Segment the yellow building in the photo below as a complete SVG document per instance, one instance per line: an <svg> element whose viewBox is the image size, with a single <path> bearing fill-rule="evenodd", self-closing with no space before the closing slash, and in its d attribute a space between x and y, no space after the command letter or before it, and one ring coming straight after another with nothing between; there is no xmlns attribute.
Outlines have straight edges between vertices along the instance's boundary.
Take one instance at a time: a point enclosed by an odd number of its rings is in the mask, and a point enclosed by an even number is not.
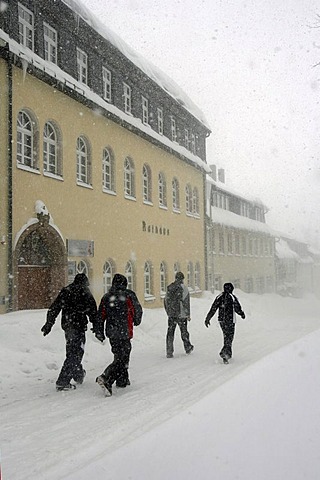
<svg viewBox="0 0 320 480"><path fill-rule="evenodd" d="M17 309L46 308L55 297L59 289L73 279L77 272L87 273L97 302L108 288L115 272L123 273L145 307L160 306L168 282L172 281L176 270L185 272L190 291L199 291L205 287L205 175L207 171L205 143L210 131L201 113L169 78L140 59L133 64L129 47L118 48L117 39L82 7L75 10L74 1L11 1L0 17L0 192L0 313Z"/></svg>

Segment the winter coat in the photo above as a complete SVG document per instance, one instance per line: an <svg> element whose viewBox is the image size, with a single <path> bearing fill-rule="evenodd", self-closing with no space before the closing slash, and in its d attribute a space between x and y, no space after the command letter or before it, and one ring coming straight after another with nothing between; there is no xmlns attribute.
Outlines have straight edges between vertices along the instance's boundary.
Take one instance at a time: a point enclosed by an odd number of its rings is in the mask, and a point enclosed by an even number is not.
<svg viewBox="0 0 320 480"><path fill-rule="evenodd" d="M214 301L206 317L206 323L210 320L218 309L218 321L221 323L235 323L235 312L243 318L245 317L245 315L238 300L236 296L229 292L225 291L217 296Z"/></svg>
<svg viewBox="0 0 320 480"><path fill-rule="evenodd" d="M179 281L176 280L167 287L167 292L164 301L164 306L167 313L169 317L176 318L185 318L190 317L190 296L189 292L188 287Z"/></svg>
<svg viewBox="0 0 320 480"><path fill-rule="evenodd" d="M126 289L127 280L123 275L115 274L112 285L108 293L103 296L99 305L95 333L99 333L100 335L104 335L104 323L105 325L105 334L108 338L116 340L129 339L133 338L133 326L138 326L141 322L143 310L134 291Z"/></svg>
<svg viewBox="0 0 320 480"><path fill-rule="evenodd" d="M88 282L86 276L82 276L82 274L78 274L73 283L62 289L48 310L46 324L51 327L53 326L60 311L62 311L61 320L61 328L66 331L71 328L75 328L81 331L87 331L88 317L93 324L96 318L97 308L95 300L88 287Z"/></svg>

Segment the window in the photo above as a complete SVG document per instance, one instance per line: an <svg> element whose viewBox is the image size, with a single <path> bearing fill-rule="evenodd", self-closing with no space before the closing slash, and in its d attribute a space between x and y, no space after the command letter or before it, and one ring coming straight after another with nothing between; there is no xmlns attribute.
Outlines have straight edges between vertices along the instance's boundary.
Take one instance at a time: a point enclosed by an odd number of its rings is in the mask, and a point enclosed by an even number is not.
<svg viewBox="0 0 320 480"><path fill-rule="evenodd" d="M44 56L45 60L49 61L55 64L57 64L57 34L56 30L46 23L44 23Z"/></svg>
<svg viewBox="0 0 320 480"><path fill-rule="evenodd" d="M177 262L174 263L174 269L173 267L174 273L174 277L176 274L177 273L181 271L180 266L181 265Z"/></svg>
<svg viewBox="0 0 320 480"><path fill-rule="evenodd" d="M111 87L112 78L111 71L104 67L102 67L103 87L103 97L107 102L111 102L112 100L112 85Z"/></svg>
<svg viewBox="0 0 320 480"><path fill-rule="evenodd" d="M142 97L142 120L143 124L148 125L149 123L149 104L148 99L143 96Z"/></svg>
<svg viewBox="0 0 320 480"><path fill-rule="evenodd" d="M128 261L125 267L125 275L127 279L128 283L127 287L131 290L134 290L135 285L134 284L134 271L133 266L131 261Z"/></svg>
<svg viewBox="0 0 320 480"><path fill-rule="evenodd" d="M164 297L166 293L167 283L167 274L166 272L167 270L164 262L161 262L160 267L160 296L163 297Z"/></svg>
<svg viewBox="0 0 320 480"><path fill-rule="evenodd" d="M195 139L195 135L193 134L191 134L191 152L194 154L196 154L196 148Z"/></svg>
<svg viewBox="0 0 320 480"><path fill-rule="evenodd" d="M19 27L19 43L33 51L34 49L34 18L33 13L19 3L18 5Z"/></svg>
<svg viewBox="0 0 320 480"><path fill-rule="evenodd" d="M145 300L149 300L154 299L153 295L152 294L152 287L151 280L152 282L151 273L151 263L147 261L144 266L144 294Z"/></svg>
<svg viewBox="0 0 320 480"><path fill-rule="evenodd" d="M161 135L163 135L163 110L160 108L158 108L157 111L157 115L158 129L158 133Z"/></svg>
<svg viewBox="0 0 320 480"><path fill-rule="evenodd" d="M185 148L188 149L189 149L190 140L189 139L189 130L187 129L184 130L185 134L184 140Z"/></svg>
<svg viewBox="0 0 320 480"><path fill-rule="evenodd" d="M239 234L236 234L235 237L235 253L236 255L240 255L240 238Z"/></svg>
<svg viewBox="0 0 320 480"><path fill-rule="evenodd" d="M228 254L233 254L233 237L232 233L229 233L227 237L228 245Z"/></svg>
<svg viewBox="0 0 320 480"><path fill-rule="evenodd" d="M186 197L186 210L187 214L192 214L193 202L192 193L192 189L189 183L188 185L187 183L185 191Z"/></svg>
<svg viewBox="0 0 320 480"><path fill-rule="evenodd" d="M77 162L77 182L82 184L91 185L91 168L89 150L87 142L84 137L79 136L77 140L76 154Z"/></svg>
<svg viewBox="0 0 320 480"><path fill-rule="evenodd" d="M143 173L142 177L143 185L143 201L146 203L150 203L152 202L152 198L151 193L152 192L151 185L151 172L150 168L146 163L143 167Z"/></svg>
<svg viewBox="0 0 320 480"><path fill-rule="evenodd" d="M176 121L174 117L171 117L171 140L174 142L178 141L177 140L176 122Z"/></svg>
<svg viewBox="0 0 320 480"><path fill-rule="evenodd" d="M78 81L86 85L88 84L88 61L87 54L78 48L77 49L77 75Z"/></svg>
<svg viewBox="0 0 320 480"><path fill-rule="evenodd" d="M194 280L195 290L201 290L200 273L200 264L197 262L195 266L194 275Z"/></svg>
<svg viewBox="0 0 320 480"><path fill-rule="evenodd" d="M113 276L115 272L115 269L113 264L114 263L109 260L110 261L106 261L103 267L103 289L104 293L107 293L111 287L112 283Z"/></svg>
<svg viewBox="0 0 320 480"><path fill-rule="evenodd" d="M199 216L199 198L198 189L195 187L193 190L193 205L192 210L193 208L193 213L195 216Z"/></svg>
<svg viewBox="0 0 320 480"><path fill-rule="evenodd" d="M114 157L112 152L111 149L106 147L103 151L102 168L102 178L103 190L106 191L111 192L115 192L115 174Z"/></svg>
<svg viewBox="0 0 320 480"><path fill-rule="evenodd" d="M244 235L242 238L242 253L245 257L247 254L247 239Z"/></svg>
<svg viewBox="0 0 320 480"><path fill-rule="evenodd" d="M123 91L124 105L124 109L125 113L130 114L131 114L132 107L131 100L131 87L124 83L123 84Z"/></svg>
<svg viewBox="0 0 320 480"><path fill-rule="evenodd" d="M248 243L248 252L251 257L253 254L253 239L250 237L249 236Z"/></svg>
<svg viewBox="0 0 320 480"><path fill-rule="evenodd" d="M224 235L223 233L219 233L219 252L220 254L224 254L225 250L224 245Z"/></svg>
<svg viewBox="0 0 320 480"><path fill-rule="evenodd" d="M188 288L193 290L193 267L192 262L189 262L187 266L187 284Z"/></svg>
<svg viewBox="0 0 320 480"><path fill-rule="evenodd" d="M35 169L37 168L35 151L34 150L34 139L35 135L34 128L34 123L31 118L30 115L23 111L20 111L18 115L17 122L17 164L22 165Z"/></svg>
<svg viewBox="0 0 320 480"><path fill-rule="evenodd" d="M128 157L125 159L124 166L124 192L126 197L135 198L135 188L134 169L134 165L132 160Z"/></svg>
<svg viewBox="0 0 320 480"><path fill-rule="evenodd" d="M179 183L177 179L178 178L173 178L172 183L172 187L173 205L173 210L176 211L180 211L180 202Z"/></svg>
<svg viewBox="0 0 320 480"><path fill-rule="evenodd" d="M158 178L159 199L159 203L160 207L166 207L167 205L167 198L166 185L166 181L163 173L161 172L160 171Z"/></svg>
<svg viewBox="0 0 320 480"><path fill-rule="evenodd" d="M44 172L50 173L54 175L60 176L62 175L61 166L58 155L59 151L58 144L58 138L57 133L55 128L51 122L47 122L44 127L43 136L43 158Z"/></svg>

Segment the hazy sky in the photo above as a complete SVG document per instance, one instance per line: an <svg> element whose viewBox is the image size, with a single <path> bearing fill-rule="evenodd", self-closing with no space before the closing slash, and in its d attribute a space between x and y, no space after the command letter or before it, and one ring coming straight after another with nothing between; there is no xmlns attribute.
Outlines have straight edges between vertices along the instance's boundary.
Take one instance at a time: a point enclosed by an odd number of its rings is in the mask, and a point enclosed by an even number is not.
<svg viewBox="0 0 320 480"><path fill-rule="evenodd" d="M85 6L140 54L160 68L175 80L204 113L212 129L208 142L207 161L225 169L227 184L244 194L258 197L270 208L266 221L273 227L300 238L308 236L312 243L320 246L320 67L313 67L320 59L320 18L316 29L320 5L316 0L170 0L82 0Z"/></svg>

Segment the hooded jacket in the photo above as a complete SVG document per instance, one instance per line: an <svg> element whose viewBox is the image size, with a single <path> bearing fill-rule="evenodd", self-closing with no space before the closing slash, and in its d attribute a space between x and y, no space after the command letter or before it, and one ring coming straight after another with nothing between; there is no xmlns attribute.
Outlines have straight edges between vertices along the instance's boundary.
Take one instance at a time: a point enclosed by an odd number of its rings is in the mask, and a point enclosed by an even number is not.
<svg viewBox="0 0 320 480"><path fill-rule="evenodd" d="M112 283L110 290L102 297L98 311L96 328L95 332L103 335L105 329L105 335L109 338L121 340L122 339L131 339L133 336L133 326L137 326L141 323L142 315L142 308L135 293L131 290L127 289L127 281L126 277L120 274L115 274Z"/></svg>
<svg viewBox="0 0 320 480"><path fill-rule="evenodd" d="M207 323L219 309L218 318L219 323L235 323L235 312L243 318L245 318L245 315L238 300L236 296L232 293L234 288L231 283L225 283L224 286L224 291L219 295L215 299L206 317L205 323Z"/></svg>
<svg viewBox="0 0 320 480"><path fill-rule="evenodd" d="M190 317L190 296L189 291L187 286L182 283L182 280L178 279L176 280L167 287L167 292L166 296L164 300L164 305L166 312L169 317L176 318L185 318Z"/></svg>
<svg viewBox="0 0 320 480"><path fill-rule="evenodd" d="M89 282L87 276L84 274L77 274L73 282L61 290L57 297L49 308L47 314L47 319L46 323L51 327L53 326L61 310L61 328L66 331L71 328L75 328L81 331L86 331L89 317L90 322L94 323L95 321L97 310L97 306L94 298L89 289Z"/></svg>

